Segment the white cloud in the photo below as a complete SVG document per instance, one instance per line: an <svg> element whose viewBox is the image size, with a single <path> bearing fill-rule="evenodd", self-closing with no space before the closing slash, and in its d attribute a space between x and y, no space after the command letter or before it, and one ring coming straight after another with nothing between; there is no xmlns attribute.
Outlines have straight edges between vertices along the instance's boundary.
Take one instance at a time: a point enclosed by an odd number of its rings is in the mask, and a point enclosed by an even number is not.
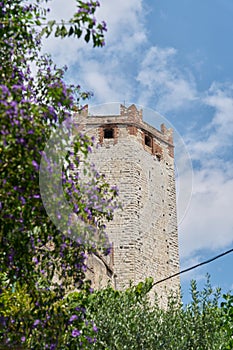
<svg viewBox="0 0 233 350"><path fill-rule="evenodd" d="M220 168L220 167L204 167L199 170L194 171L194 183L192 196L189 210L180 228L180 248L181 256L184 257L190 256L200 250L205 249L214 250L225 247L233 242L233 222L232 209L233 187L233 179L232 175L233 171L233 164L228 164L228 166Z"/></svg>
<svg viewBox="0 0 233 350"><path fill-rule="evenodd" d="M152 46L147 52L141 64L140 70L137 76L137 80L144 88L144 92L142 93L141 100L149 102L152 97L157 96L157 110L163 113L179 108L183 107L190 102L196 100L197 94L195 83L191 75L183 72L176 66L174 59L177 52L174 48L160 48L156 46Z"/></svg>
<svg viewBox="0 0 233 350"><path fill-rule="evenodd" d="M114 77L112 76L113 72L112 68L113 62L109 62L108 66L102 67L102 62L92 61L88 61L83 63L79 70L81 77L81 85L90 90L94 92L95 98L100 102L113 102L117 101L122 100L122 91L126 99L129 95L130 89L128 83L120 73Z"/></svg>
<svg viewBox="0 0 233 350"><path fill-rule="evenodd" d="M107 43L106 50L113 53L115 57L120 54L125 54L132 50L136 49L136 47L146 41L146 34L144 26L144 15L141 0L133 0L129 1L119 0L112 0L111 2L107 0L102 0L100 8L97 8L96 16L98 21L106 20L108 30L105 35ZM62 57L64 56L67 64L73 63L72 54L79 49L84 48L88 56L94 51L96 53L98 49L90 50L90 45L83 44L81 39L79 40L73 38L67 40L55 39L51 37L45 44L45 49L50 52L63 63ZM49 15L49 19L55 19L59 21L62 19L68 20L75 11L75 1L71 1L64 6L64 0L57 0L51 3L51 10Z"/></svg>
<svg viewBox="0 0 233 350"><path fill-rule="evenodd" d="M229 145L229 142L232 143L233 125L233 85L225 84L219 84L215 82L211 86L208 92L208 96L204 99L204 103L211 107L215 108L215 113L212 121L209 126L210 129L213 128L215 133L222 145Z"/></svg>
<svg viewBox="0 0 233 350"><path fill-rule="evenodd" d="M233 222L232 209L233 187L233 163L231 154L233 143L233 86L228 84L222 85L214 83L208 91L203 99L203 103L212 109L212 117L210 121L207 125L202 124L188 139L188 146L192 159L198 161L198 167L194 167L194 183L190 206L189 210L180 228L180 248L182 257L186 257L191 256L197 252L204 249L216 250L221 249L233 243Z"/></svg>
<svg viewBox="0 0 233 350"><path fill-rule="evenodd" d="M212 122L213 125L218 125L222 126L224 122L230 122L232 127L233 121L233 117L232 113L233 109L233 84L220 84L216 82L213 82L208 92L208 96L204 99L204 102L208 105L213 107L217 109L217 110ZM230 126L226 125L228 129L228 127ZM224 130L227 131L227 129Z"/></svg>
<svg viewBox="0 0 233 350"><path fill-rule="evenodd" d="M144 15L142 3L142 0L132 0L128 1L122 0L101 0L101 6L99 10L99 16L104 19L107 23L108 27L108 31L106 34L106 38L108 45L112 46L117 47L122 51L128 51L134 49L136 45L142 43L146 38L144 26Z"/></svg>
<svg viewBox="0 0 233 350"><path fill-rule="evenodd" d="M193 159L198 159L206 161L206 158L215 156L216 153L220 154L228 148L232 146L233 141L232 137L233 131L233 85L225 84L219 84L215 82L211 85L210 89L206 92L206 96L202 100L203 104L213 109L213 115L212 119L206 126L202 126L199 130L199 135L195 134L198 140L195 143L192 135L189 141L188 140Z"/></svg>
<svg viewBox="0 0 233 350"><path fill-rule="evenodd" d="M139 47L145 43L147 39L144 24L144 11L142 5L142 0L133 0L129 1L117 0L108 1L102 0L101 5L96 14L98 20L106 20L108 29L106 36L106 46L103 48L92 48L92 44L88 45L81 40L67 38L63 40L59 39L49 38L44 45L44 51L52 53L55 60L60 66L68 65L69 69L67 76L69 81L73 83L80 84L84 89L93 91L95 96L95 102L131 101L133 97L133 92L135 89L132 82L133 78L126 74L128 67L135 65L135 58L140 56ZM51 3L52 9L50 17L60 19L65 17L68 18L72 15L74 9L73 5L74 1L67 5L63 14L63 0L57 0Z"/></svg>

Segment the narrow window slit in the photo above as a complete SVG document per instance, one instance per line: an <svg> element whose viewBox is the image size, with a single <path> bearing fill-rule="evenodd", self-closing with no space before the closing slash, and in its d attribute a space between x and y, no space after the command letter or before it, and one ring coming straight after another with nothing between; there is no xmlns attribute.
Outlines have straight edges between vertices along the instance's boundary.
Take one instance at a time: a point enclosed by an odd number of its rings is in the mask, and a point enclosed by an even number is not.
<svg viewBox="0 0 233 350"><path fill-rule="evenodd" d="M150 136L149 135L145 135L145 145L149 147L152 147L152 140Z"/></svg>

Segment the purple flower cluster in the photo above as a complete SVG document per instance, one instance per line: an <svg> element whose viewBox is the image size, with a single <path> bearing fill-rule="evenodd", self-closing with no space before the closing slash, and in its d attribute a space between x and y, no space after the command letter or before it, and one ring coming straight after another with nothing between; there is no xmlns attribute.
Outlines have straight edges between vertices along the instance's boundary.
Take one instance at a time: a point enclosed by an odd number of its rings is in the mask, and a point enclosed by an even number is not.
<svg viewBox="0 0 233 350"><path fill-rule="evenodd" d="M68 86L64 81L64 69L57 69L49 56L40 56L41 43L38 35L41 28L37 23L43 20L40 1L33 5L20 1L0 1L0 14L5 17L0 29L3 33L0 50L3 59L0 69L1 82L0 89L0 131L1 165L0 184L2 192L0 207L1 226L0 271L6 278L8 286L3 286L3 293L10 290L14 298L16 287L22 292L22 300L26 300L17 315L0 320L4 328L3 337L0 341L16 348L21 343L36 349L56 349L58 342L56 337L60 336L60 329L72 329L69 336L93 343L92 334L97 332L97 327L92 324L85 324L85 309L81 306L68 317L56 306L63 301L68 289L72 287L90 289L90 285L85 281L86 261L86 251L95 250L98 244L101 248L109 247L103 222L111 217L115 207L113 203L114 193L92 166L86 165L89 176L88 181L80 181L80 169L83 160L91 151L91 141L84 135L78 134L74 144L74 152L69 154L70 163L63 173L62 182L69 202L78 218L85 228L82 233L87 239L74 239L78 227L72 224L72 217L67 223L67 233L56 228L46 213L40 194L39 175L41 158L52 130L57 130L59 123L70 119L77 98L90 97L91 93L82 93L79 86ZM93 13L99 5L99 1L78 2L80 11L77 20L91 32L97 44L103 42L103 33L106 29L106 22L97 23ZM62 220L62 205L57 188L52 187L47 189L49 200L55 197L57 218ZM47 159L47 166L50 171L49 175L53 180L57 175L52 170L57 159L56 150L54 150L54 159ZM84 338L81 326L89 328ZM31 69L32 61L34 66L32 75ZM96 243L94 237L98 238Z"/></svg>

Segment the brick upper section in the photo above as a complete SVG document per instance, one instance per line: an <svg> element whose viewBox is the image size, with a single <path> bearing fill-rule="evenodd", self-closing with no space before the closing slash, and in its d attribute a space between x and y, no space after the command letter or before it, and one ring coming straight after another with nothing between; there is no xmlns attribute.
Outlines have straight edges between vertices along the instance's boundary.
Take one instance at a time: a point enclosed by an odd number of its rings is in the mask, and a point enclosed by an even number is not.
<svg viewBox="0 0 233 350"><path fill-rule="evenodd" d="M108 125L125 125L129 127L135 127L144 131L148 132L152 136L165 143L171 148L174 148L173 141L173 131L170 127L169 129L163 124L161 124L161 129L160 131L147 123L143 119L143 112L141 108L139 111L133 103L131 106L127 107L120 105L120 115L102 115L92 116L88 115L88 105L84 106L82 111L81 116L85 118L85 124L91 127L103 126Z"/></svg>

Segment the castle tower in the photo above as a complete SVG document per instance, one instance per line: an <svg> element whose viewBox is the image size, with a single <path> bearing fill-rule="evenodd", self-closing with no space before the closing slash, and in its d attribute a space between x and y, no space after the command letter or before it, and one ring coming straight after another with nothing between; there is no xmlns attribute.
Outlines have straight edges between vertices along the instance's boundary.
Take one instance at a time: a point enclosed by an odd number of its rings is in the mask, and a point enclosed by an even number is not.
<svg viewBox="0 0 233 350"><path fill-rule="evenodd" d="M89 135L94 137L99 146L91 155L93 161L100 172L105 174L108 181L119 188L119 196L124 210L116 211L113 221L107 224L107 232L110 240L113 244L113 253L107 260L100 256L92 257L90 263L90 270L93 274L88 276L94 281L94 287L103 286L109 279L118 290L127 287L130 281L135 284L151 276L155 282L171 275L179 271L179 262L175 187L174 164L174 150L172 129L167 129L163 123L160 131L144 122L142 118L142 110L137 110L134 104L127 108L121 104L119 115L89 116L87 110L84 120L84 131ZM179 292L179 278L177 277L157 285L153 290L165 301L171 290Z"/></svg>

